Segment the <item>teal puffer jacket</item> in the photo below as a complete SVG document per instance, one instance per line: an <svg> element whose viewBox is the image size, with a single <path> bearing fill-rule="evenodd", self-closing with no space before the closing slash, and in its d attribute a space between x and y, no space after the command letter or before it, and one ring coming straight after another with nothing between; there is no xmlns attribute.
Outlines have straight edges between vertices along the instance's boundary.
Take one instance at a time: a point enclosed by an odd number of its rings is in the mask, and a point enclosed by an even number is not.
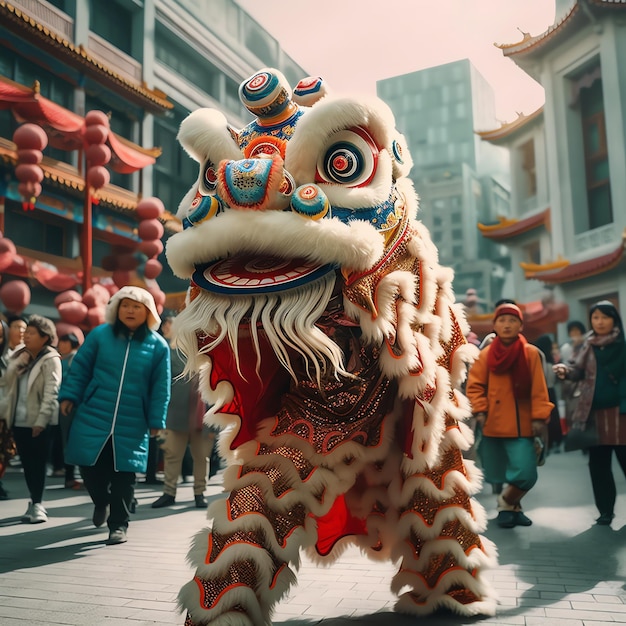
<svg viewBox="0 0 626 626"><path fill-rule="evenodd" d="M75 411L65 452L65 459L68 464L93 466L109 438L112 438L115 470L128 472L146 471L150 429L164 429L170 393L170 351L167 343L162 337L145 326L132 333L125 328L116 335L111 324L104 324L92 330L76 354L67 376L62 383L58 399L73 401Z"/></svg>

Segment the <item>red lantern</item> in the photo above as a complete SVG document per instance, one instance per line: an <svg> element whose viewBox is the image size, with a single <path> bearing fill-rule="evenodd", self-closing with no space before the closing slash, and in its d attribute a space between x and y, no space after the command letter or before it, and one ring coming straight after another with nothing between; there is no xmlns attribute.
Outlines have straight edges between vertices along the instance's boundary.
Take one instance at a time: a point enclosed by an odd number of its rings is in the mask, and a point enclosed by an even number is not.
<svg viewBox="0 0 626 626"><path fill-rule="evenodd" d="M139 223L138 232L139 238L145 241L159 239L164 235L164 228L162 223L156 219L150 219L148 220L143 220Z"/></svg>
<svg viewBox="0 0 626 626"><path fill-rule="evenodd" d="M124 270L129 271L133 270L138 266L139 262L134 253L125 253L117 255L117 268L120 270Z"/></svg>
<svg viewBox="0 0 626 626"><path fill-rule="evenodd" d="M87 314L88 308L83 302L72 301L68 302L63 302L57 306L61 319L66 322L72 324L79 324L85 320Z"/></svg>
<svg viewBox="0 0 626 626"><path fill-rule="evenodd" d="M138 246L139 251L143 253L146 257L151 258L156 257L162 253L164 247L162 242L159 238L154 240L149 240L141 241Z"/></svg>
<svg viewBox="0 0 626 626"><path fill-rule="evenodd" d="M163 268L161 263L155 259L151 259L146 262L144 269L144 275L146 279L155 279L161 273Z"/></svg>
<svg viewBox="0 0 626 626"><path fill-rule="evenodd" d="M13 262L15 258L16 254L16 250L15 246L11 240L6 238L0 238L0 272L3 271L10 266Z"/></svg>
<svg viewBox="0 0 626 626"><path fill-rule="evenodd" d="M20 313L26 309L30 303L31 297L31 292L29 286L24 282L20 280L14 280L4 284L0 289L0 299L7 310L14 313Z"/></svg>
<svg viewBox="0 0 626 626"><path fill-rule="evenodd" d="M165 209L161 199L154 197L150 197L142 200L137 205L136 212L140 220L156 219L164 213Z"/></svg>

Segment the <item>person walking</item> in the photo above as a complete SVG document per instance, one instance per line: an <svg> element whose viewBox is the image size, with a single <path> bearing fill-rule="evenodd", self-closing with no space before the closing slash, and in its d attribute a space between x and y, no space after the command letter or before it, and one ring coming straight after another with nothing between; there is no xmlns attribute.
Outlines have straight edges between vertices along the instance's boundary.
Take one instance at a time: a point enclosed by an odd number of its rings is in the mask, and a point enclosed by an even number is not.
<svg viewBox="0 0 626 626"><path fill-rule="evenodd" d="M522 313L518 306L506 302L497 307L494 313L494 339L480 354L469 370L466 392L477 422L482 427L482 437L478 451L486 480L492 483L507 483L498 497L498 511L497 523L502 527L529 526L533 523L522 511L521 500L537 481L537 457L533 439L541 435L549 419L553 406L549 399L541 358L537 348L529 344L521 333L523 321Z"/></svg>
<svg viewBox="0 0 626 626"><path fill-rule="evenodd" d="M566 364L570 361L574 362L584 343L586 331L585 325L576 319L567 323L568 341L561 348L561 362ZM565 437L571 427L573 415L580 396L580 381L574 381L566 379L560 381L561 383L561 395L564 402L565 420L565 426L564 431Z"/></svg>
<svg viewBox="0 0 626 626"><path fill-rule="evenodd" d="M558 378L580 382L580 393L572 418L571 431L596 428L597 444L589 447L589 469L595 504L600 515L596 520L597 525L610 525L614 517L614 510L617 494L612 467L613 452L626 477L626 416L622 415L626 410L626 344L622 319L615 306L608 299L595 303L590 309L590 331L585 337L582 347L574 359L554 366Z"/></svg>
<svg viewBox="0 0 626 626"><path fill-rule="evenodd" d="M9 494L4 488L1 480L5 473L10 461L16 454L16 448L12 432L7 423L4 419L0 419L0 500L9 500ZM0 319L0 399L4 394L3 378L7 367L6 357L9 347L8 337L9 335L9 329L8 325L4 319Z"/></svg>
<svg viewBox="0 0 626 626"><path fill-rule="evenodd" d="M167 343L156 331L161 322L153 297L146 289L126 285L112 296L105 311L105 322L91 331L77 353L59 394L62 415L68 415L74 410L65 453L67 463L79 465L85 485L94 504L92 523L98 528L106 522L109 530L108 546L126 542L137 472L146 472L149 435L163 429L170 395L170 352Z"/></svg>
<svg viewBox="0 0 626 626"><path fill-rule="evenodd" d="M184 456L188 445L193 459L193 486L194 500L196 508L206 508L207 504L204 494L207 483L207 461L215 440L215 435L202 422L206 407L200 396L196 379L189 380L180 377L184 370L185 363L175 347L171 329L173 318L168 316L163 322L161 332L170 345L172 370L171 397L167 413L165 437L162 447L164 454L164 494L151 504L152 508L160 508L173 505L175 502L178 480L181 474Z"/></svg>
<svg viewBox="0 0 626 626"><path fill-rule="evenodd" d="M12 430L29 492L30 500L26 513L22 517L22 522L35 523L47 522L47 513L42 503L46 477L47 462L51 440L51 427L58 422L58 393L61 380L61 366L60 357L53 345L56 341L56 330L52 321L39 315L31 315L23 336L24 347L17 351L10 357L4 379L4 396L0 404L0 416Z"/></svg>
<svg viewBox="0 0 626 626"><path fill-rule="evenodd" d="M552 410L547 429L547 437L548 453L557 453L561 452L561 446L563 442L563 433L561 427L561 418L558 406L558 400L555 386L557 379L552 367L555 363L553 353L554 342L549 334L543 334L535 340L534 344L541 352L542 360L549 398L555 407Z"/></svg>

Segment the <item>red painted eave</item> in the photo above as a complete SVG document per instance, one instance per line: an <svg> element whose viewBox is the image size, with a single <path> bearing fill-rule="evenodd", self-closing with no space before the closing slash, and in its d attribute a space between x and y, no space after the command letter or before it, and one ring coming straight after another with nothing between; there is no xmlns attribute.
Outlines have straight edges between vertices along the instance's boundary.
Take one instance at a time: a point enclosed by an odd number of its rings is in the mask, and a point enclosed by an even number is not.
<svg viewBox="0 0 626 626"><path fill-rule="evenodd" d="M484 237L495 240L503 240L515 237L534 229L543 225L549 228L550 224L550 207L543 211L527 218L519 220L501 220L500 224L485 224L479 223L478 227Z"/></svg>
<svg viewBox="0 0 626 626"><path fill-rule="evenodd" d="M620 264L623 258L626 239L623 238L619 246L612 252L590 259L576 263L573 263L557 271L543 272L538 272L529 277L546 283L553 284L565 283L577 280L585 279L605 272L615 268Z"/></svg>

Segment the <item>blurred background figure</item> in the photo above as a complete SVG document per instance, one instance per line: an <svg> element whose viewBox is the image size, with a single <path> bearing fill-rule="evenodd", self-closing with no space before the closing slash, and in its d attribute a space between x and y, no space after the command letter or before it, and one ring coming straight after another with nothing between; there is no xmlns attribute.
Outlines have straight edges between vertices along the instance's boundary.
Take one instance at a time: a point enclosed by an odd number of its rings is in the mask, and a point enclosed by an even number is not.
<svg viewBox="0 0 626 626"><path fill-rule="evenodd" d="M77 353L59 394L62 413L67 416L75 409L66 449L66 462L80 466L84 483L94 504L93 523L97 528L107 522L109 532L108 545L126 543L137 472L145 472L149 437L164 428L170 392L170 351L167 343L156 331L161 323L153 297L146 289L126 285L112 296L106 308L105 323L92 330Z"/></svg>
<svg viewBox="0 0 626 626"><path fill-rule="evenodd" d="M542 358L542 362L548 390L549 400L554 404L547 427L548 441L548 453L552 452L559 453L563 442L563 433L561 427L561 423L556 390L556 375L553 370L554 361L553 350L554 342L550 334L544 334L539 337L533 342L535 346L539 348Z"/></svg>
<svg viewBox="0 0 626 626"><path fill-rule="evenodd" d="M16 448L12 432L6 420L0 418L0 500L7 500L9 495L3 486L1 480L5 473L10 461L16 454ZM0 322L0 403L4 393L3 378L5 374L7 364L6 357L9 347L8 337L9 335L9 326L3 318Z"/></svg>
<svg viewBox="0 0 626 626"><path fill-rule="evenodd" d="M56 341L56 330L53 321L38 315L31 315L23 336L23 347L17 350L9 359L7 368L3 378L5 395L0 403L0 416L12 429L30 497L30 503L21 521L34 524L48 521L47 513L42 503L52 431L51 426L58 423L58 393L61 381L61 366L60 357L53 345Z"/></svg>
<svg viewBox="0 0 626 626"><path fill-rule="evenodd" d="M567 326L569 341L562 345L560 349L561 353L561 362L575 361L584 343L586 332L586 327L582 322L574 320L569 322ZM580 381L574 381L567 379L561 380L561 395L564 401L565 423L565 436L571 427L572 419L581 391Z"/></svg>
<svg viewBox="0 0 626 626"><path fill-rule="evenodd" d="M586 329L585 325L580 321L574 320L567 323L568 340L560 348L560 361L565 363L576 355L582 346L585 337Z"/></svg>
<svg viewBox="0 0 626 626"><path fill-rule="evenodd" d="M207 462L215 441L215 434L202 424L206 407L200 396L196 379L179 378L184 369L185 363L181 355L176 349L172 334L173 316L164 319L161 329L163 335L169 344L172 367L171 396L167 414L166 425L162 447L164 455L164 494L151 504L152 508L160 508L173 505L175 501L178 481L181 475L184 457L188 445L193 459L193 483L194 503L197 508L205 508L207 504L204 494L207 483Z"/></svg>
<svg viewBox="0 0 626 626"><path fill-rule="evenodd" d="M76 480L76 470L74 465L66 464L64 460L64 450L69 430L68 417L60 414L59 419L59 424L53 427L53 439L51 455L52 466L53 470L52 475L64 477L64 487L70 489L79 490L84 488L83 482ZM79 337L74 333L69 333L59 337L57 349L61 357L62 373L62 379L65 379L68 373L75 355L81 343Z"/></svg>
<svg viewBox="0 0 626 626"><path fill-rule="evenodd" d="M596 521L597 525L610 525L614 517L614 509L617 493L612 467L613 452L626 477L626 420L623 416L626 411L626 391L624 383L626 379L626 344L622 319L614 305L608 299L595 303L590 309L590 331L574 359L554 366L558 378L579 381L580 391L572 416L571 430L585 431L590 428L595 429L596 438L595 445L588 447L590 476L596 506L600 514Z"/></svg>

